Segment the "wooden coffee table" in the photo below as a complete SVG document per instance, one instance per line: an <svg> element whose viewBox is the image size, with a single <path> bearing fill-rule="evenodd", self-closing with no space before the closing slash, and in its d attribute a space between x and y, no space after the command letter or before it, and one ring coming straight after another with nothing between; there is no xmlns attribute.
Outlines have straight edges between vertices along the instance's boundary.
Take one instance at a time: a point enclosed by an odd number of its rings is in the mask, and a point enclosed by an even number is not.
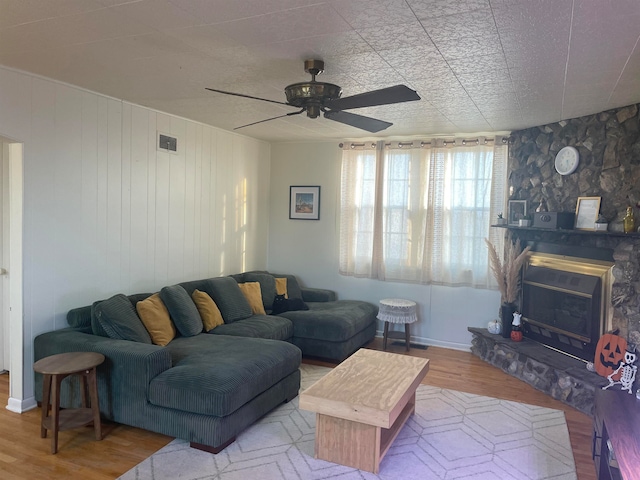
<svg viewBox="0 0 640 480"><path fill-rule="evenodd" d="M299 395L299 408L316 412L315 457L321 459L371 472L378 473L380 462L410 415L415 412L415 391L429 370L429 360L379 351L360 349L354 354L309 388Z"/></svg>

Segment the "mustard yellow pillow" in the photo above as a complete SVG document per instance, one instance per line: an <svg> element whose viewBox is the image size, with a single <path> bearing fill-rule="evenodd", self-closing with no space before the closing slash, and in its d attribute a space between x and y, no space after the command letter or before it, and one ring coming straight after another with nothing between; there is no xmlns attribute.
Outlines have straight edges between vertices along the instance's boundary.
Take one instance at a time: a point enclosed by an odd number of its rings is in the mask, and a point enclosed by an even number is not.
<svg viewBox="0 0 640 480"><path fill-rule="evenodd" d="M246 282L244 283L240 283L239 286L242 292L246 298L251 307L253 314L266 314L263 303L262 298L261 290L259 282Z"/></svg>
<svg viewBox="0 0 640 480"><path fill-rule="evenodd" d="M159 293L155 293L146 299L142 301L137 302L136 309L138 314L149 334L153 344L164 346L176 337L176 329L171 319L168 311L161 299Z"/></svg>
<svg viewBox="0 0 640 480"><path fill-rule="evenodd" d="M284 295L286 299L288 299L287 288L287 278L285 277L277 277L275 278L276 286L276 294L279 295Z"/></svg>
<svg viewBox="0 0 640 480"><path fill-rule="evenodd" d="M202 319L204 326L204 330L207 332L224 323L222 315L218 307L211 297L205 292L200 291L196 289L192 294L192 298Z"/></svg>

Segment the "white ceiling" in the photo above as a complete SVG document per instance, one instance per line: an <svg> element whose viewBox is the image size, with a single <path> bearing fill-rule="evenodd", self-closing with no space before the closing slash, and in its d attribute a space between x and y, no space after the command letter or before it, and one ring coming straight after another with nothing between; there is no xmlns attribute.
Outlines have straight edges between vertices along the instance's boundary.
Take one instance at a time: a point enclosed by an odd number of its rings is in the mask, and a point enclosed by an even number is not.
<svg viewBox="0 0 640 480"><path fill-rule="evenodd" d="M294 111L287 106L207 92L204 87L218 88L285 102L284 86L311 79L303 70L304 58L324 59L327 68L319 80L340 85L345 96L402 83L419 92L422 101L350 111L395 123L378 137L506 131L549 123L640 102L640 0L155 0L0 0L0 63L139 104L227 129ZM238 132L272 141L319 139L370 138L372 134L322 118L312 119L299 115L244 128Z"/></svg>

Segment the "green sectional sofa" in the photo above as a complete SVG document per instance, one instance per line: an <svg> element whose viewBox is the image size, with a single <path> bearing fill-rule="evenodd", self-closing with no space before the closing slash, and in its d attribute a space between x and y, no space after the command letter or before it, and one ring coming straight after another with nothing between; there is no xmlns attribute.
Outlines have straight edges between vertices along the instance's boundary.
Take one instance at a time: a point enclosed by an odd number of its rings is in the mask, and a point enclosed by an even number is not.
<svg viewBox="0 0 640 480"><path fill-rule="evenodd" d="M164 346L155 344L136 311L137 303L150 299L151 294L120 295L69 311L67 318L70 327L38 335L34 341L34 361L54 354L75 351L92 351L104 354L106 361L97 368L101 416L105 419L188 440L192 446L217 453L235 439L236 435L281 403L297 396L300 383L299 366L303 355L341 361L375 336L377 306L358 301L337 300L334 291L301 288L293 275L273 275L262 271L187 282L163 288L159 293L174 326L175 337ZM218 307L224 323L207 332L191 296L196 289L209 295ZM61 405L66 408L80 406L80 388L77 378L73 376L64 380L61 390ZM254 314L239 285L246 282L259 282L265 314ZM276 299L276 278L286 278L288 299ZM277 315L268 315L277 300L291 306ZM36 400L42 401L42 375L35 374Z"/></svg>

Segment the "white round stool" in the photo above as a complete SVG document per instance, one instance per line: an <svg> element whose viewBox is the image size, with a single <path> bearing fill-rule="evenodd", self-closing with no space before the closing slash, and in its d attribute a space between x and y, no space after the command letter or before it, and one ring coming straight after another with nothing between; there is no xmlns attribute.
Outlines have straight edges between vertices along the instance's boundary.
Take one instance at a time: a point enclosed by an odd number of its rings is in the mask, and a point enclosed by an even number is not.
<svg viewBox="0 0 640 480"><path fill-rule="evenodd" d="M404 324L405 328L404 336L406 344L406 350L410 351L410 324L417 321L417 313L416 302L403 299L392 298L380 300L379 310L377 319L385 322L383 340L383 350L386 350L387 342L387 338L403 338L402 332L394 331L389 332L389 323Z"/></svg>

